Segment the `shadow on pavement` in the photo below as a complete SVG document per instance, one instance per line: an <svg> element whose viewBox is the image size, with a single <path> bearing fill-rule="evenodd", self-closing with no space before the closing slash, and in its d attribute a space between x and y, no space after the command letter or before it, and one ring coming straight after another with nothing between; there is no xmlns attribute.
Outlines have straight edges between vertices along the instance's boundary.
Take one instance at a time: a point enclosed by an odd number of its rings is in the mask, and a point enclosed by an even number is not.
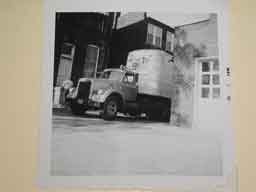
<svg viewBox="0 0 256 192"><path fill-rule="evenodd" d="M100 111L88 111L83 115L76 115L72 114L71 110L67 108L54 108L52 109L53 115L62 116L77 117L81 117L91 119L96 119L94 118L101 119L100 115ZM126 116L119 113L115 120L112 121L119 122L135 122L152 123L159 123L159 121L155 121L149 120L145 117ZM170 123L165 123L168 124Z"/></svg>

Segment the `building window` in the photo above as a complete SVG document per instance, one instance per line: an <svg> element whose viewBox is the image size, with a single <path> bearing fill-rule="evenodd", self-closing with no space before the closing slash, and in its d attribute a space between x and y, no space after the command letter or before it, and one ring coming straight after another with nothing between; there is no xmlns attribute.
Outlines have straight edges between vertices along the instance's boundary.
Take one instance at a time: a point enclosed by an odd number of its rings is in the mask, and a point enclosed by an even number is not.
<svg viewBox="0 0 256 192"><path fill-rule="evenodd" d="M220 88L212 88L212 98L215 99L220 97Z"/></svg>
<svg viewBox="0 0 256 192"><path fill-rule="evenodd" d="M154 34L154 26L152 24L148 24L147 39L147 43L152 44L153 44Z"/></svg>
<svg viewBox="0 0 256 192"><path fill-rule="evenodd" d="M205 59L205 60L200 62L201 67L200 71L201 93L201 97L204 98L215 99L220 98L221 94L220 81L220 71L218 59Z"/></svg>
<svg viewBox="0 0 256 192"><path fill-rule="evenodd" d="M210 63L208 62L203 62L202 65L202 72L209 72L210 70Z"/></svg>
<svg viewBox="0 0 256 192"><path fill-rule="evenodd" d="M161 47L162 43L162 29L159 27L155 26L155 32L156 30L155 37L155 45L159 47Z"/></svg>
<svg viewBox="0 0 256 192"><path fill-rule="evenodd" d="M213 63L213 71L219 71L219 64L218 60L215 60Z"/></svg>
<svg viewBox="0 0 256 192"><path fill-rule="evenodd" d="M212 77L212 83L215 85L219 85L220 83L220 78L219 74L213 74Z"/></svg>
<svg viewBox="0 0 256 192"><path fill-rule="evenodd" d="M201 94L202 93L201 97L204 98L209 98L210 90L208 87L204 87L203 86L202 90Z"/></svg>
<svg viewBox="0 0 256 192"><path fill-rule="evenodd" d="M206 74L202 75L202 84L205 85L209 85L210 83L210 75L208 74L204 75Z"/></svg>
<svg viewBox="0 0 256 192"><path fill-rule="evenodd" d="M69 58L73 58L74 54L74 50L75 46L73 44L69 43L64 43L62 47L61 54L61 55Z"/></svg>
<svg viewBox="0 0 256 192"><path fill-rule="evenodd" d="M148 25L147 36L147 43L153 45L154 45L161 48L162 44L162 30L163 32L162 28L159 27L149 23Z"/></svg>
<svg viewBox="0 0 256 192"><path fill-rule="evenodd" d="M166 50L172 52L174 47L174 34L168 31L167 30L166 37Z"/></svg>

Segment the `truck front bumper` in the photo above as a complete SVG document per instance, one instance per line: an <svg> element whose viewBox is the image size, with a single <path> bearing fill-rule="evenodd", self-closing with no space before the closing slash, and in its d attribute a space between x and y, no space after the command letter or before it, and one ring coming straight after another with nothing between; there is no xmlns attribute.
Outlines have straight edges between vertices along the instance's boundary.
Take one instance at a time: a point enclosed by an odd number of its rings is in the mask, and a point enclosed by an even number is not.
<svg viewBox="0 0 256 192"><path fill-rule="evenodd" d="M85 108L101 108L103 103L104 103L105 99L105 95L101 94L103 95L95 94L89 95L89 97L87 99L83 97L78 97L76 92L67 96L67 99L80 105L83 105L87 107Z"/></svg>
<svg viewBox="0 0 256 192"><path fill-rule="evenodd" d="M101 108L102 104L102 103L95 101L94 101L90 99L88 101L88 106L94 108Z"/></svg>
<svg viewBox="0 0 256 192"><path fill-rule="evenodd" d="M101 108L102 104L102 103L96 101L90 100L92 99L86 100L79 98L72 98L74 99L70 99L68 100L70 104L73 103L77 103L77 104L85 106L87 108L97 108L95 109Z"/></svg>

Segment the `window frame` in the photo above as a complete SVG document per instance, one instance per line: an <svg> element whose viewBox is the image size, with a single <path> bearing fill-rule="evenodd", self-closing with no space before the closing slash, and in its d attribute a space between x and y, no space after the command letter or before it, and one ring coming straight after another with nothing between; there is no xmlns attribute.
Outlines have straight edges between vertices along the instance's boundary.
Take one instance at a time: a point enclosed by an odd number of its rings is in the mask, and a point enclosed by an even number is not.
<svg viewBox="0 0 256 192"><path fill-rule="evenodd" d="M154 24L150 23L147 23L147 28L146 43L157 47L160 48L162 48L163 34L163 28ZM152 35L153 38L152 41L149 41L149 35ZM160 40L159 43L160 43L158 46L157 42L157 38L161 39Z"/></svg>
<svg viewBox="0 0 256 192"><path fill-rule="evenodd" d="M208 58L204 59L199 59L198 62L200 66L199 68L200 82L199 81L200 97L202 99L215 99L213 100L219 99L222 97L221 81L221 73L219 63L219 59L214 59L212 60L211 58ZM202 91L209 87L208 97L204 96L203 95L204 91ZM205 75L209 77L207 81L207 78L204 79Z"/></svg>
<svg viewBox="0 0 256 192"><path fill-rule="evenodd" d="M166 51L173 52L174 46L174 33L172 33L172 32L167 30L166 32L166 36L165 49ZM170 43L170 46L167 44Z"/></svg>
<svg viewBox="0 0 256 192"><path fill-rule="evenodd" d="M128 84L136 84L137 82L137 78L135 73L132 73L126 72L123 77L122 82ZM131 82L128 81L128 78L127 76L133 76L133 81ZM127 80L127 81L125 80L126 78Z"/></svg>

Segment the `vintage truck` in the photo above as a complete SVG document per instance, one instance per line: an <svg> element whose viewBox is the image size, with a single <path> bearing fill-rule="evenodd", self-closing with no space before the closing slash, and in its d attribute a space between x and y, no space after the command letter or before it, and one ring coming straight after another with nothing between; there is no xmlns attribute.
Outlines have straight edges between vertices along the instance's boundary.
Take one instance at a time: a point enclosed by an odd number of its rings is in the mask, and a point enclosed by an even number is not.
<svg viewBox="0 0 256 192"><path fill-rule="evenodd" d="M126 66L122 66L119 68L105 69L99 78L83 78L79 79L77 86L67 97L70 101L70 106L74 114L82 114L89 109L101 109L101 116L106 120L114 120L118 112L135 116L146 115L148 119L169 122L170 118L173 91L174 91L171 81L171 71L173 63L172 56L165 52L160 50L148 50L145 49L141 50L136 50L129 53L128 56Z"/></svg>

